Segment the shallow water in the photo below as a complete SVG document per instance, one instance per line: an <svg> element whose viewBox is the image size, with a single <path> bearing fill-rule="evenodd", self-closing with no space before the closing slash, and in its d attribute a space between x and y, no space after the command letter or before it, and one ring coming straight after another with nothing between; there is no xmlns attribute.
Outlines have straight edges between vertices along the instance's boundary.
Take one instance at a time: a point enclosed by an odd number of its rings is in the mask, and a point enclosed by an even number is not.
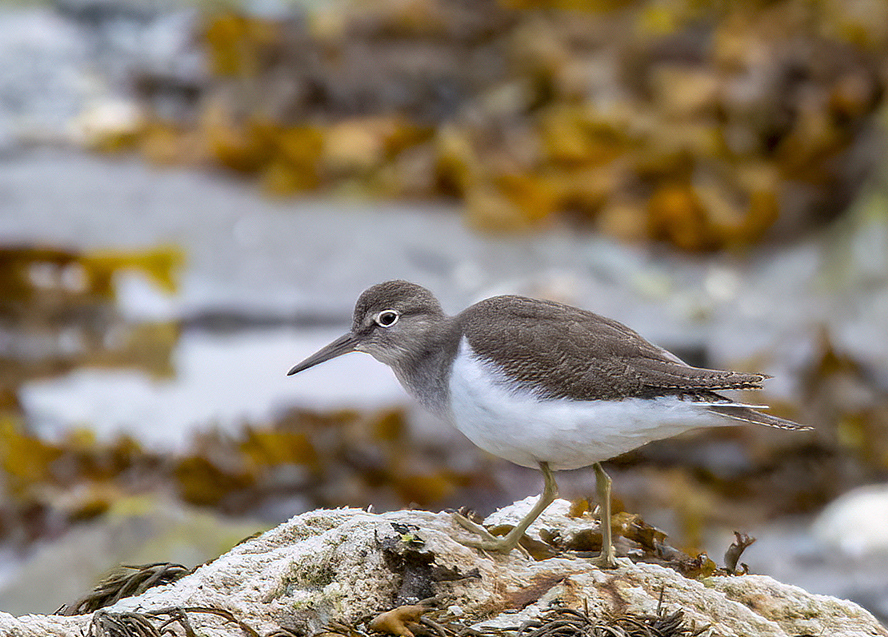
<svg viewBox="0 0 888 637"><path fill-rule="evenodd" d="M109 441L122 434L133 437L153 451L184 452L195 433L211 429L236 435L244 424L268 423L289 407L311 410L374 409L404 405L408 399L388 368L365 355L356 353L296 377L286 377L287 369L340 334L328 329L301 330L282 328L222 335L193 332L183 333L173 353L174 377L158 379L136 370L114 370L80 369L61 377L27 383L19 395L33 428L42 436L59 437L78 423L92 430L100 440Z"/></svg>

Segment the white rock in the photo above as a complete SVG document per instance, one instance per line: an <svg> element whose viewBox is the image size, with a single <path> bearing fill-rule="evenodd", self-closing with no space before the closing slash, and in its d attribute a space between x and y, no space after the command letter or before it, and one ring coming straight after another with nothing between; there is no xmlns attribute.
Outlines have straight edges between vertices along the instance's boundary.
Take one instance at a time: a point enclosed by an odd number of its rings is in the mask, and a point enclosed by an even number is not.
<svg viewBox="0 0 888 637"><path fill-rule="evenodd" d="M601 571L587 560L565 557L536 562L517 553L488 557L453 540L466 534L446 513L403 511L377 515L354 509L310 511L238 547L177 582L119 602L105 612L146 611L174 606L205 606L225 609L263 635L282 627L313 635L333 619L352 623L423 596L434 596L438 608L460 606L464 620L479 626L513 627L547 609L553 600L600 615L617 612L655 613L662 593L667 611L682 608L686 619L700 627L710 625L710 634L717 637L741 636L782 637L803 634L840 636L888 635L870 614L851 602L809 593L764 576L720 577L690 580L669 569L655 565L623 563L613 571ZM27 616L18 618L0 614L0 634L27 637L39 635L80 636L90 617ZM243 635L240 628L213 615L194 615L190 618L196 632L209 637Z"/></svg>
<svg viewBox="0 0 888 637"><path fill-rule="evenodd" d="M869 554L888 552L888 484L861 487L844 494L825 508L812 525L812 533L817 540L828 547L836 549L853 558L860 558Z"/></svg>
<svg viewBox="0 0 888 637"><path fill-rule="evenodd" d="M72 142L91 148L98 147L110 139L123 137L129 135L136 135L145 121L145 115L141 106L134 100L110 97L88 106L69 123L69 134Z"/></svg>

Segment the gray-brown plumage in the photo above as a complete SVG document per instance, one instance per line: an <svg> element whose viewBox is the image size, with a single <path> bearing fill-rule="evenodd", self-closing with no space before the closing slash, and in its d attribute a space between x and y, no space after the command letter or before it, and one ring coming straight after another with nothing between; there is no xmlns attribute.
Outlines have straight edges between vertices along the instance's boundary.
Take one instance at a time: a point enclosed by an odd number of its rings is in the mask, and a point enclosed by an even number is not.
<svg viewBox="0 0 888 637"><path fill-rule="evenodd" d="M455 318L475 353L499 367L511 379L533 391L542 399L566 398L579 401L645 398L674 395L696 402L720 402L725 404L709 406L710 412L741 421L786 429L810 429L805 426L742 406L715 392L719 390L759 389L769 376L764 374L706 369L690 366L666 350L650 343L633 330L616 321L585 310L554 302L517 296L500 296L484 300L468 308Z"/></svg>

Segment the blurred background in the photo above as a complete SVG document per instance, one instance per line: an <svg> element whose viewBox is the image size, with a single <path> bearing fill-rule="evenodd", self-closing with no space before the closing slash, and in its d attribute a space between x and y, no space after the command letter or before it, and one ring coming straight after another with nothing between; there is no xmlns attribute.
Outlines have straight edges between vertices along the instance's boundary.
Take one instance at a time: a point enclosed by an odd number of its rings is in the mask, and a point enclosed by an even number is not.
<svg viewBox="0 0 888 637"><path fill-rule="evenodd" d="M489 456L411 403L386 367L358 353L289 379L288 368L348 329L355 297L371 284L395 277L432 288L450 313L494 293L522 293L571 303L618 319L694 364L763 371L776 376L760 396L776 414L815 426L809 434L737 426L659 442L608 462L617 509L640 514L688 553L705 551L719 564L737 529L759 538L742 557L750 569L816 591L852 599L888 619L888 162L887 152L888 4L881 0L785 0L726 2L691 0L244 0L24 0L0 5L0 610L47 613L83 594L115 564L172 560L190 566L212 558L245 536L315 507L470 507L482 514L541 490L540 475ZM564 498L593 498L594 476L583 469L558 478Z"/></svg>

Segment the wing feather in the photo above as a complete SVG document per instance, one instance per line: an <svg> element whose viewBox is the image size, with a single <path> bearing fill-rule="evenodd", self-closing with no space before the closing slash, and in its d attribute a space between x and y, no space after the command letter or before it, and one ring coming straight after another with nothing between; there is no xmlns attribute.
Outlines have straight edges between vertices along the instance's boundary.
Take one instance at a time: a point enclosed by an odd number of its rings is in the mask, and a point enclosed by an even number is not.
<svg viewBox="0 0 888 637"><path fill-rule="evenodd" d="M629 397L651 397L670 394L693 395L699 393L703 396L718 390L759 388L768 375L699 368L688 365L669 352L650 343L630 328L616 321L581 309L552 302L513 296L486 299L466 310L456 318L476 355L495 365L514 382L525 385L545 397L581 400L614 399Z"/></svg>
<svg viewBox="0 0 888 637"><path fill-rule="evenodd" d="M812 427L803 425L789 420L777 417L770 414L760 412L745 406L723 405L716 405L707 408L712 412L734 420L776 428L790 430L804 431L813 429Z"/></svg>

